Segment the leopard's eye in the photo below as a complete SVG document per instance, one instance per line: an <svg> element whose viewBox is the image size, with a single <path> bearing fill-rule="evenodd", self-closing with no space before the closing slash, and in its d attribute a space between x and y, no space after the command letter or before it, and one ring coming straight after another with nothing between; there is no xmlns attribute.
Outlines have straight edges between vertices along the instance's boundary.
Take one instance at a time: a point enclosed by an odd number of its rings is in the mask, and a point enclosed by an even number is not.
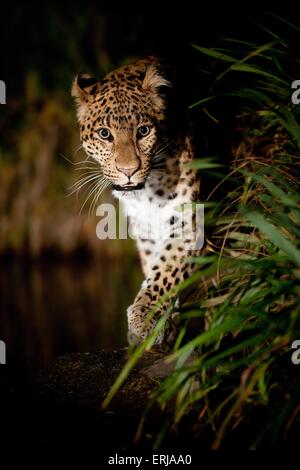
<svg viewBox="0 0 300 470"><path fill-rule="evenodd" d="M106 140L110 138L111 136L111 131L107 128L100 128L98 132L99 136L103 139Z"/></svg>
<svg viewBox="0 0 300 470"><path fill-rule="evenodd" d="M137 133L138 137L143 137L147 136L150 132L150 127L145 125L138 127Z"/></svg>

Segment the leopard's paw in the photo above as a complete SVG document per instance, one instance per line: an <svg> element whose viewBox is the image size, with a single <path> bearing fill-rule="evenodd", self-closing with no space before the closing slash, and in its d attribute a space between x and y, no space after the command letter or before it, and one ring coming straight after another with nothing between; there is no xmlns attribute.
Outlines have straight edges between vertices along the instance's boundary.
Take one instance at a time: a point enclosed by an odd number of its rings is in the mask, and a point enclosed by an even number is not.
<svg viewBox="0 0 300 470"><path fill-rule="evenodd" d="M134 345L138 344L144 341L153 331L157 323L158 319L158 314L156 311L155 313L151 311L151 306L146 307L140 304L135 303L127 309L128 329L128 340L129 344ZM161 331L155 336L154 344L158 345L162 344L164 340L165 332Z"/></svg>
<svg viewBox="0 0 300 470"><path fill-rule="evenodd" d="M128 329L128 340L129 344L134 345L138 344L145 340L153 331L159 319L162 315L166 314L154 305L148 305L138 301L139 300L145 300L145 298L138 297L137 301L127 309ZM173 313L165 323L164 328L156 334L153 344L154 346L169 345L173 344L176 339L178 331L178 313Z"/></svg>

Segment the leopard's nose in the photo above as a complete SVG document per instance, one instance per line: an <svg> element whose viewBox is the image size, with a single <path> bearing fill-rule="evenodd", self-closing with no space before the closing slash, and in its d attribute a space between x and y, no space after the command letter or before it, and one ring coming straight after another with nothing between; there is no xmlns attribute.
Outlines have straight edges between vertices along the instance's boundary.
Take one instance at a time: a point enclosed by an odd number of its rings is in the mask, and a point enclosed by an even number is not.
<svg viewBox="0 0 300 470"><path fill-rule="evenodd" d="M138 163L137 165L128 167L117 167L118 171L119 171L125 175L129 178L135 174L138 170L140 166Z"/></svg>

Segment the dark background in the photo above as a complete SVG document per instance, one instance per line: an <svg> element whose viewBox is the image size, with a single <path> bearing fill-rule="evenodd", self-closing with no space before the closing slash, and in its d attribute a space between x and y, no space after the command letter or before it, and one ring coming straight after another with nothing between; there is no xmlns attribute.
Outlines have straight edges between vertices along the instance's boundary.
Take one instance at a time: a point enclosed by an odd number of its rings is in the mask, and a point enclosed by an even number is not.
<svg viewBox="0 0 300 470"><path fill-rule="evenodd" d="M213 44L222 36L258 41L265 36L263 30L257 26L269 24L273 14L297 24L295 9L286 4L279 7L265 7L262 2L259 7L252 3L234 5L227 2L225 6L214 2L210 5L199 2L187 2L180 6L168 2L152 3L148 5L144 3L123 5L100 2L48 2L38 4L27 2L22 4L14 3L12 7L7 6L2 15L0 36L1 40L1 76L9 85L8 91L10 96L22 91L25 76L31 69L39 74L41 87L47 89L67 88L78 70L87 69L100 75L132 57L156 53L183 63L191 58L191 50L188 44Z"/></svg>

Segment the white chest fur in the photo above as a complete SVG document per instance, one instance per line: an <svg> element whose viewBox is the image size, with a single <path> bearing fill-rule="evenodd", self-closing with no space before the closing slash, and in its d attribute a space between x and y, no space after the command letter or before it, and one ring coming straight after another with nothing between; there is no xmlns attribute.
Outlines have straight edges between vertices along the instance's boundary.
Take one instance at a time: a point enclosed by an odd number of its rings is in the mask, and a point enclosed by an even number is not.
<svg viewBox="0 0 300 470"><path fill-rule="evenodd" d="M124 215L129 217L131 229L131 234L133 234L133 238L140 238L160 240L167 240L170 236L170 228L171 230L170 221L173 217L178 218L180 213L179 211L183 204L190 203L189 193L183 196L180 191L175 193L165 191L163 195L157 195L157 186L151 186L147 182L144 189L130 192L114 191L113 195L120 200L122 210Z"/></svg>

